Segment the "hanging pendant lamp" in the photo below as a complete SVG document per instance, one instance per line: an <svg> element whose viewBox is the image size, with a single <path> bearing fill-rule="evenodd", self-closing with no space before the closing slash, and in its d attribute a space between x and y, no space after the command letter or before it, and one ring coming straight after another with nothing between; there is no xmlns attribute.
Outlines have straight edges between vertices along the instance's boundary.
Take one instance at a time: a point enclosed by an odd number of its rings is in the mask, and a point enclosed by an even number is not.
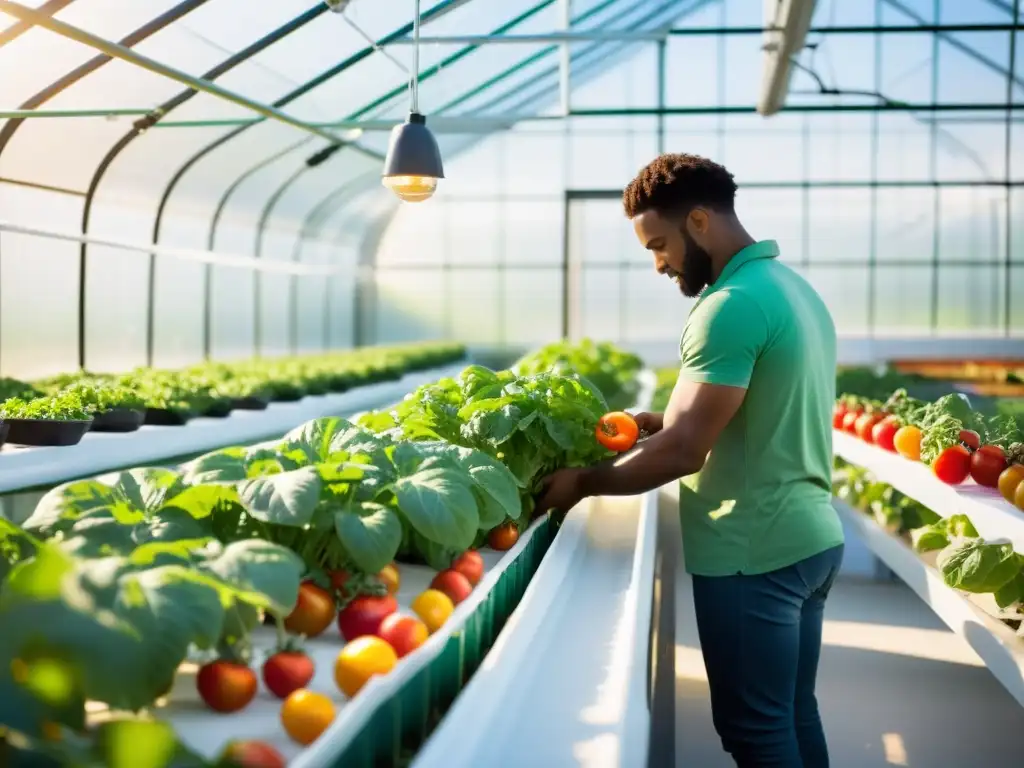
<svg viewBox="0 0 1024 768"><path fill-rule="evenodd" d="M436 190L439 179L444 178L441 154L435 138L426 125L426 119L418 110L418 99L420 0L415 0L414 21L414 63L410 87L411 97L410 111L406 121L392 129L382 175L382 183L404 202L419 202L430 198Z"/></svg>

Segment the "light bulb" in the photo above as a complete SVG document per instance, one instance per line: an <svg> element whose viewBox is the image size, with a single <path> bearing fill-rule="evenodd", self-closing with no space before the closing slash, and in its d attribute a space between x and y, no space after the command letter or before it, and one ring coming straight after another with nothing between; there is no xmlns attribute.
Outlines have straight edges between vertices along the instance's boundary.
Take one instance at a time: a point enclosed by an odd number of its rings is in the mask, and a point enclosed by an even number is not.
<svg viewBox="0 0 1024 768"><path fill-rule="evenodd" d="M400 176L388 176L382 177L382 184L389 189L402 200L408 202L418 202L426 200L433 196L437 188L438 179L430 176L417 176L404 175Z"/></svg>

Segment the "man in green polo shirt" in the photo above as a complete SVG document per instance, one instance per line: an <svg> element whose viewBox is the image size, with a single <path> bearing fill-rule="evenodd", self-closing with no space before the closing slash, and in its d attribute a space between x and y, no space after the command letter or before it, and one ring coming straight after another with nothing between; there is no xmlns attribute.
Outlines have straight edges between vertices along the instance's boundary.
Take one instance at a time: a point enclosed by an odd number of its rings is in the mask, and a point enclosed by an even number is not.
<svg viewBox="0 0 1024 768"><path fill-rule="evenodd" d="M665 414L639 413L636 421L651 436L622 457L588 468L562 471L547 479L537 509L566 511L587 496L640 494L680 479L680 507L686 568L692 575L697 624L709 680L714 723L725 748L741 768L827 768L829 756L814 693L825 601L842 560L843 531L831 503L831 413L835 396L836 338L833 320L821 299L805 280L777 260L779 249L775 241L755 241L742 226L733 210L737 186L728 170L702 157L671 153L655 159L625 188L624 208L642 245L652 253L657 271L676 281L684 295L698 298L688 318L680 342L681 371Z"/></svg>

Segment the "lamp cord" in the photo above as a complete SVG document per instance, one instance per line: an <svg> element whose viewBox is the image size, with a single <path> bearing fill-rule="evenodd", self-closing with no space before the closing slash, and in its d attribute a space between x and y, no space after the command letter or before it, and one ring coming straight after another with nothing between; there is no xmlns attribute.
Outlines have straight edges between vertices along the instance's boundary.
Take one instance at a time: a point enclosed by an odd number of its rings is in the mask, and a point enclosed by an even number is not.
<svg viewBox="0 0 1024 768"><path fill-rule="evenodd" d="M413 23L414 55L411 91L411 112L418 112L418 99L420 52L420 10L421 0L414 0L414 18Z"/></svg>

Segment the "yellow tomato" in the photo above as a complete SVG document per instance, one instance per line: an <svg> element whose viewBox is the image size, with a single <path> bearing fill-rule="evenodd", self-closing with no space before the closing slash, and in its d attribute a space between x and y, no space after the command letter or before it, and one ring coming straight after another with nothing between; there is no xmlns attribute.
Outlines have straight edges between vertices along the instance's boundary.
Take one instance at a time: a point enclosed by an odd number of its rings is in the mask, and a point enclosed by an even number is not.
<svg viewBox="0 0 1024 768"><path fill-rule="evenodd" d="M896 451L905 458L916 461L920 460L920 454L922 435L922 431L917 427L910 424L899 429L896 433L893 440Z"/></svg>
<svg viewBox="0 0 1024 768"><path fill-rule="evenodd" d="M294 741L305 746L316 740L335 718L335 707L327 696L304 689L299 689L290 694L284 701L281 711L281 719L285 730Z"/></svg>
<svg viewBox="0 0 1024 768"><path fill-rule="evenodd" d="M998 479L998 488L1002 496L1011 503L1015 503L1015 494L1019 486L1024 485L1024 465L1015 464L1003 470Z"/></svg>
<svg viewBox="0 0 1024 768"><path fill-rule="evenodd" d="M454 612L454 605L451 599L441 591L433 589L428 589L422 593L413 601L411 608L426 625L431 634L437 632Z"/></svg>
<svg viewBox="0 0 1024 768"><path fill-rule="evenodd" d="M335 680L340 690L351 699L374 675L384 675L391 671L398 662L398 657L393 647L380 637L364 635L346 644L337 657L335 665Z"/></svg>

